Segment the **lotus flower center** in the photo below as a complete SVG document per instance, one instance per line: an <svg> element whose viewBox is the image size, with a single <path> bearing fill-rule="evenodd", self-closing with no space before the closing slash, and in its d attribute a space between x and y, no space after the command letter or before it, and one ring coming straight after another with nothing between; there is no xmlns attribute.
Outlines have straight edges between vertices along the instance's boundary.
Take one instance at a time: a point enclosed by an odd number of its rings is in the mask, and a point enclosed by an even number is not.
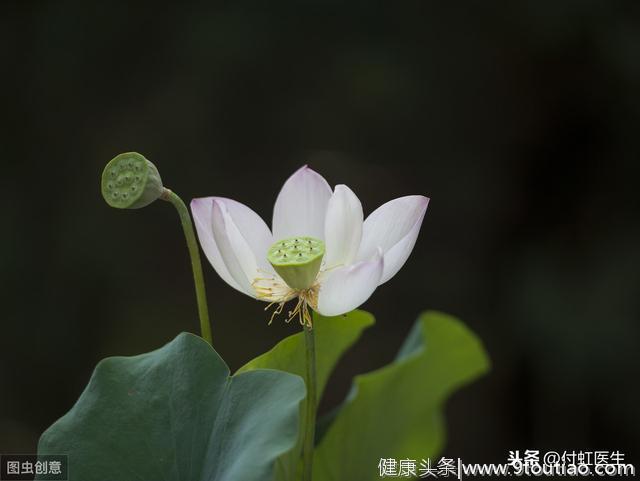
<svg viewBox="0 0 640 481"><path fill-rule="evenodd" d="M294 237L278 241L271 246L268 251L267 258L275 270L286 283L290 287L297 290L306 290L313 286L321 266L322 259L325 252L325 246L323 241L312 237Z"/></svg>

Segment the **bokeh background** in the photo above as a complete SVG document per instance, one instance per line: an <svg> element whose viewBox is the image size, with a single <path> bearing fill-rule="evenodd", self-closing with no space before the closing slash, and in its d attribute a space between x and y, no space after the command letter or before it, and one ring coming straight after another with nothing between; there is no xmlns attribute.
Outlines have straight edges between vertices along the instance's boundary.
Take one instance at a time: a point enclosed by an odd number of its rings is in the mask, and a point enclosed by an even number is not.
<svg viewBox="0 0 640 481"><path fill-rule="evenodd" d="M39 434L73 405L100 358L155 350L183 330L197 331L197 314L187 253L174 210L160 201L139 212L108 209L98 190L103 165L117 153L136 149L157 164L167 185L186 198L217 194L239 199L269 220L277 191L288 175L306 162L333 184L346 183L361 197L366 213L393 197L420 192L432 199L417 245L407 265L365 305L379 320L339 366L323 404L326 409L344 397L352 375L382 366L393 357L419 312L432 308L458 315L484 340L494 366L489 376L455 394L447 406L449 433L446 453L469 462L503 461L509 449L619 449L637 461L640 442L640 323L640 135L640 2L564 0L560 1L495 2L181 2L169 7L106 2L3 2L0 8L2 212L0 244L2 303L0 326L0 453L34 452ZM269 327L261 305L226 286L207 264L205 269L216 347L234 370L299 327L278 322Z"/></svg>

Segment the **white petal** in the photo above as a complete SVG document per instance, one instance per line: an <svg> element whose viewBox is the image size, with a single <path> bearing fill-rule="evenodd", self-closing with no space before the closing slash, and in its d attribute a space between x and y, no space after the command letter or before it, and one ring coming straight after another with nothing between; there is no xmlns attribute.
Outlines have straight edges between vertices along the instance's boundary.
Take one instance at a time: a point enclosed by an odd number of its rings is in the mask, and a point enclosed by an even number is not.
<svg viewBox="0 0 640 481"><path fill-rule="evenodd" d="M235 280L246 294L252 295L252 291L251 284L252 280L258 277L258 266L254 255L250 247L241 234L230 215L226 207L223 203L217 202L214 198L212 210L212 218L214 239L220 251L223 260L227 268Z"/></svg>
<svg viewBox="0 0 640 481"><path fill-rule="evenodd" d="M380 284L384 283L396 274L404 264L412 251L416 241L429 201L427 197L416 195L394 199L384 204L370 214L364 222L362 240L357 257L358 260L370 258L377 248L381 248L384 254L384 272L380 280Z"/></svg>
<svg viewBox="0 0 640 481"><path fill-rule="evenodd" d="M253 253L257 264L260 269L269 272L274 272L272 267L267 258L267 251L274 242L270 229L261 217L249 207L241 203L231 199L219 197L212 197L216 202L225 206L233 222L248 245Z"/></svg>
<svg viewBox="0 0 640 481"><path fill-rule="evenodd" d="M324 240L324 221L328 203L332 193L331 188L323 177L305 165L293 174L284 184L278 196L274 207L273 222L273 234L275 241L297 236L309 236Z"/></svg>
<svg viewBox="0 0 640 481"><path fill-rule="evenodd" d="M345 185L337 185L329 202L325 220L325 236L326 252L324 261L325 265L329 269L340 266L346 266L352 263L358 251L362 236L363 222L363 212L361 202L353 192Z"/></svg>
<svg viewBox="0 0 640 481"><path fill-rule="evenodd" d="M368 299L378 286L384 267L384 262L381 250L370 260L364 261L338 269L330 273L326 279L321 284L319 293L317 311L326 316L336 316L350 311L358 307Z"/></svg>
<svg viewBox="0 0 640 481"><path fill-rule="evenodd" d="M256 296L251 284L256 277L264 277L264 271L273 272L266 258L266 253L273 240L270 231L264 222L256 213L246 206L230 199L215 197L192 200L192 208L202 246L208 258L220 276L233 287L251 296Z"/></svg>
<svg viewBox="0 0 640 481"><path fill-rule="evenodd" d="M224 262L214 239L212 227L212 211L213 203L212 198L198 198L191 201L191 210L193 215L200 244L208 260L220 277L231 286L236 289L242 291L243 290L231 275Z"/></svg>

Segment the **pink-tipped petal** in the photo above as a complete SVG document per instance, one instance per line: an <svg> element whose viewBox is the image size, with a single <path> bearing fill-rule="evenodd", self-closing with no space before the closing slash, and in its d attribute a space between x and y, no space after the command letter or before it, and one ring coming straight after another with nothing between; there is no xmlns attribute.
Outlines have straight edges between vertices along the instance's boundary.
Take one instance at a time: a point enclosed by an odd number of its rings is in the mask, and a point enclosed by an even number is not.
<svg viewBox="0 0 640 481"><path fill-rule="evenodd" d="M324 240L324 221L329 200L332 194L331 188L323 177L305 165L293 174L284 184L275 202L273 218L273 234L275 241L296 236L309 236Z"/></svg>
<svg viewBox="0 0 640 481"><path fill-rule="evenodd" d="M370 214L364 222L362 240L357 257L358 260L370 258L375 252L380 247L384 254L384 271L378 284L383 284L395 275L405 263L414 247L429 201L428 197L413 195L395 199L384 204Z"/></svg>
<svg viewBox="0 0 640 481"><path fill-rule="evenodd" d="M321 314L327 316L336 316L355 309L365 302L377 288L384 269L384 260L380 249L372 259L359 262L355 264L337 269L329 274L327 278L321 283L318 299L317 311Z"/></svg>
<svg viewBox="0 0 640 481"><path fill-rule="evenodd" d="M353 192L346 185L337 185L329 202L325 220L325 242L326 250L324 264L328 269L351 264L356 257L362 236L363 222L363 212L361 202Z"/></svg>

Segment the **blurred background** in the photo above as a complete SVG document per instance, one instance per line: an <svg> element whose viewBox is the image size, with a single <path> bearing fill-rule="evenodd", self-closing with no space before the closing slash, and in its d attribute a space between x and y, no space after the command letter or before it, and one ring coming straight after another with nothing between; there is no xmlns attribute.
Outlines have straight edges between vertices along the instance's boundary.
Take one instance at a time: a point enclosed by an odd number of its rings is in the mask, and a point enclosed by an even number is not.
<svg viewBox="0 0 640 481"><path fill-rule="evenodd" d="M98 191L103 165L119 152L137 150L157 164L166 184L186 199L215 194L241 200L270 221L274 200L284 180L304 162L323 174L330 184L346 183L360 196L367 214L389 199L408 194L425 194L432 198L415 250L405 267L364 305L379 321L340 363L323 404L326 409L343 399L353 375L390 362L420 311L434 308L459 316L484 340L494 366L488 376L456 393L447 405L448 454L472 462L505 461L509 449L620 450L637 463L640 443L640 218L640 135L640 2L567 0L518 2L276 2L187 2L153 9L109 2L2 2L0 24L2 115L1 142L3 210L0 250L3 313L0 322L0 453L34 452L39 434L72 406L101 357L153 351L183 330L198 331L198 321L189 260L175 211L160 201L141 211L118 211L107 207ZM300 327L267 320L262 305L228 287L207 263L205 270L216 347L234 370Z"/></svg>

